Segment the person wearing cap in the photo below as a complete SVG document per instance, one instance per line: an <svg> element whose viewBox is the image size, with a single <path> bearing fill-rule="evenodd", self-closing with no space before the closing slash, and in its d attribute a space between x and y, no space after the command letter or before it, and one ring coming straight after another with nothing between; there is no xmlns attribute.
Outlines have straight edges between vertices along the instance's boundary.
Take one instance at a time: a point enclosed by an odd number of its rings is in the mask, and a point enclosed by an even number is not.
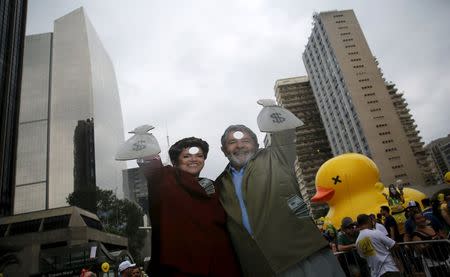
<svg viewBox="0 0 450 277"><path fill-rule="evenodd" d="M322 230L322 234L324 238L328 241L330 247L333 252L334 253L338 251L337 248L337 231L335 227L330 223L327 223L323 225L321 229L320 227L319 230Z"/></svg>
<svg viewBox="0 0 450 277"><path fill-rule="evenodd" d="M120 277L130 277L134 276L132 274L133 269L136 267L136 264L133 264L129 261L128 260L121 262L119 265L118 270Z"/></svg>
<svg viewBox="0 0 450 277"><path fill-rule="evenodd" d="M424 214L423 215L430 223L433 229L437 232L441 234L443 234L444 233L443 226L439 221L433 214L433 213L428 210L428 212L424 212L422 213L419 203L415 201L411 200L410 202L409 200L406 210L407 217L407 221L405 223L405 230L404 241L411 241L412 237L413 234L416 229L415 221L414 220L413 215L419 213L420 213ZM425 201L425 203L430 203L426 201Z"/></svg>
<svg viewBox="0 0 450 277"><path fill-rule="evenodd" d="M293 167L296 155L295 146L295 129L279 131L270 134L271 145L260 150L255 133L245 125L231 125L224 132L221 138L222 151L229 161L224 171L216 180L217 186L220 191L220 200L227 214L227 225L244 274L246 276L345 276L336 258L328 247L328 243L324 238L309 215L309 210L300 193Z"/></svg>
<svg viewBox="0 0 450 277"><path fill-rule="evenodd" d="M209 276L213 277L240 276L240 269L225 225L226 215L219 201L217 190L210 179L198 177L204 166L208 153L209 147L206 141L194 137L189 137L176 142L169 150L169 155L173 166L163 166L159 156L146 157L138 163L147 179L149 195L150 218L152 225L152 258L150 262L150 276Z"/></svg>
<svg viewBox="0 0 450 277"><path fill-rule="evenodd" d="M404 238L403 236L404 241L411 241L411 236L413 233L415 229L415 225L412 216L414 213L421 212L421 208L418 204L418 203L413 200L409 201L406 208L405 209L405 215L407 219L404 226L405 226L405 231Z"/></svg>
<svg viewBox="0 0 450 277"><path fill-rule="evenodd" d="M389 250L395 247L396 242L379 231L372 229L372 221L369 215L361 214L357 216L357 221L360 231L356 243L356 249L361 257L365 258L370 268L372 277L387 276L401 276L401 275Z"/></svg>
<svg viewBox="0 0 450 277"><path fill-rule="evenodd" d="M358 230L355 222L349 217L345 217L342 219L341 226L341 230L338 234L338 251L349 251L355 248L355 245L356 239L358 235Z"/></svg>
<svg viewBox="0 0 450 277"><path fill-rule="evenodd" d="M341 222L341 230L339 231L337 239L338 243L338 251L348 252L340 256L341 264L344 264L343 269L347 276L364 276L359 268L364 268L365 262L358 257L354 255L351 251L355 249L356 245L356 240L358 236L359 232L356 222L355 223L351 217L344 217Z"/></svg>

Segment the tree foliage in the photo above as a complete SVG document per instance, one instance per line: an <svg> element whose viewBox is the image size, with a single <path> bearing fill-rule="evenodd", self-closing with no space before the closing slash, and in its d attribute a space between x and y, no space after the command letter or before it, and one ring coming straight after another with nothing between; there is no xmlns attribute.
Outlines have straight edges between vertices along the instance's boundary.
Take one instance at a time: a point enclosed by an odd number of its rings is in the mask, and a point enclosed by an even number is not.
<svg viewBox="0 0 450 277"><path fill-rule="evenodd" d="M140 251L144 244L145 232L139 230L138 227L143 225L143 210L136 204L126 199L118 199L112 190L104 190L97 187L96 190L96 213L100 220L106 232L117 234L128 238L129 248L130 252L137 261L141 261ZM72 206L76 206L80 207L80 204L83 203L83 193L75 191L66 198L67 203Z"/></svg>

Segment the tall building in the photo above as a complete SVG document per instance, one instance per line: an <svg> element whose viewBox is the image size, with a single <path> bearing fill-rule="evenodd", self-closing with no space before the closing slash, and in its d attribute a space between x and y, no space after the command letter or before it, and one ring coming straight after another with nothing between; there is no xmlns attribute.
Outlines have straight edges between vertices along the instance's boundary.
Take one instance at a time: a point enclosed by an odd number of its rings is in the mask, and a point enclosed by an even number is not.
<svg viewBox="0 0 450 277"><path fill-rule="evenodd" d="M426 147L427 150L429 150L435 163L438 170L439 180L442 183L443 177L446 173L450 171L450 133L447 137L443 137L432 141Z"/></svg>
<svg viewBox="0 0 450 277"><path fill-rule="evenodd" d="M96 187L95 164L95 154L94 131L94 123L93 119L88 119L84 120L79 120L74 133L74 186L74 190L80 197L79 207L94 213L97 213L96 204Z"/></svg>
<svg viewBox="0 0 450 277"><path fill-rule="evenodd" d="M25 44L22 81L22 93L20 109L18 146L17 150L15 199L14 208L14 214L42 210L48 208L47 197L48 191L48 133L49 119L48 115L50 94L52 38L51 33L27 36L25 40Z"/></svg>
<svg viewBox="0 0 450 277"><path fill-rule="evenodd" d="M0 2L0 216L7 216L13 214L13 205L15 181L15 171L16 153L19 119L19 109L21 90L22 63L26 22L27 6L27 0L6 0Z"/></svg>
<svg viewBox="0 0 450 277"><path fill-rule="evenodd" d="M313 16L313 28L303 55L303 59L330 143L333 155L337 155L348 152L355 152L364 154L373 159L379 168L382 182L386 185L400 180L404 185L425 186L425 180L423 173L411 148L410 143L403 127L376 61L370 50L353 10L338 11L322 12Z"/></svg>
<svg viewBox="0 0 450 277"><path fill-rule="evenodd" d="M123 170L123 185L124 197L138 204L143 210L147 214L149 214L148 195L147 181L145 177L139 168L131 168Z"/></svg>
<svg viewBox="0 0 450 277"><path fill-rule="evenodd" d="M310 199L316 194L315 181L315 176L318 170L323 163L332 157L331 150L314 96L307 76L301 76L277 80L274 87L276 99L279 105L289 110L304 122L304 125L296 129L296 150L297 158L295 164L295 171L301 193L303 198L310 208L311 214L315 219L325 215L327 210L327 205L311 202Z"/></svg>
<svg viewBox="0 0 450 277"><path fill-rule="evenodd" d="M67 206L66 197L74 191L75 186L92 186L93 177L97 186L104 189L118 190L118 197L122 196L122 179L121 175L124 164L113 159L119 144L124 141L122 115L116 79L112 63L98 36L83 9L80 8L54 21L54 33L32 35L26 37L24 60L23 89L21 104L16 182L15 213L21 213L45 209ZM85 121L84 127L93 123L93 129L94 145L75 146L75 141L89 143L89 135L82 140L80 130L79 121ZM89 170L76 164L77 160L89 159L95 156L95 162ZM85 173L91 170L96 170L85 176L86 184L79 183L81 170ZM80 149L84 149L91 153L80 154Z"/></svg>
<svg viewBox="0 0 450 277"><path fill-rule="evenodd" d="M418 164L422 171L422 174L425 180L425 184L429 185L433 185L437 183L437 171L434 163L428 151L424 148L424 143L419 135L417 127L408 107L408 105L402 93L400 93L392 82L387 82L386 85L388 92L391 97L393 104L402 125L412 151L416 159L417 164Z"/></svg>

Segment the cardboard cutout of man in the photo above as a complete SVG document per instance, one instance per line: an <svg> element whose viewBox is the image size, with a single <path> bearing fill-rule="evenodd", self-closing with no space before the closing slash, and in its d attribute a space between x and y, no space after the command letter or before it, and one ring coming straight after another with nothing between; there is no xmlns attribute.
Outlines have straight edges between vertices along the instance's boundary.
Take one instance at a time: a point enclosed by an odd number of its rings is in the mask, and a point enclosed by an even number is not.
<svg viewBox="0 0 450 277"><path fill-rule="evenodd" d="M216 180L220 193L220 200L228 216L227 221L227 227L229 231L243 271L246 276L345 276L337 260L328 247L328 243L322 236L309 214L309 210L300 195L296 178L293 169L296 154L295 147L295 129L283 130L279 125L286 121L288 110L280 111L281 107L277 107L275 112L268 112L267 108L272 107L276 104L264 102L264 118L258 117L258 126L266 132L277 130L271 134L271 145L263 149L259 149L256 134L244 125L233 125L228 127L221 138L222 150L225 155L230 161L224 171ZM272 121L273 129L268 125Z"/></svg>

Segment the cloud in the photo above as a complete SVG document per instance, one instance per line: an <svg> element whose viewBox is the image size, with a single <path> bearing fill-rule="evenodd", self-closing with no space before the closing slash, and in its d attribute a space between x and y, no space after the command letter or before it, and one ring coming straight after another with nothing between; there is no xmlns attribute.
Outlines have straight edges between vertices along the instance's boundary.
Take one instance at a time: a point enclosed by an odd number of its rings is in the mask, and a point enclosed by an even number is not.
<svg viewBox="0 0 450 277"><path fill-rule="evenodd" d="M412 113L426 142L449 133L448 122L450 111L447 106L450 101L450 81L447 77L450 61L447 57L450 46L450 25L447 18L450 8L448 2L443 0L430 2L418 1L298 1L294 0L266 1L250 0L232 1L134 1L130 4L118 1L29 1L27 33L51 32L52 21L78 7L83 6L112 60L115 67L122 104L125 132L147 122L157 127L154 131L162 146L166 147L166 130L172 143L186 136L197 136L206 139L211 144L211 151L203 174L211 178L216 178L227 162L220 150L219 140L224 129L230 124L244 123L257 132L256 117L260 109L255 100L262 98L274 98L273 86L277 79L305 75L305 70L301 56L311 31L312 13L337 9L354 9L373 54L378 58L386 79L394 82L400 91L404 91ZM265 135L259 134L260 144Z"/></svg>

